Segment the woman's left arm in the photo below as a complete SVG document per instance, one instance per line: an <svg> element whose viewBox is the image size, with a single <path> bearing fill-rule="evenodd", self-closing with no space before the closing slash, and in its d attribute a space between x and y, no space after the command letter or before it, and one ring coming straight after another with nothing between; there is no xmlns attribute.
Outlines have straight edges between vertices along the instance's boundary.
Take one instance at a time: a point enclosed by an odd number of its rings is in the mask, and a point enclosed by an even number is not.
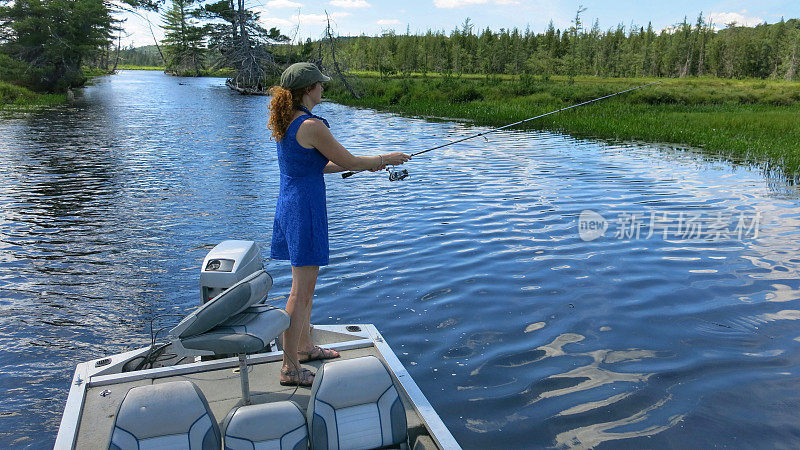
<svg viewBox="0 0 800 450"><path fill-rule="evenodd" d="M333 173L342 172L346 170L331 161L329 161L323 170L323 173Z"/></svg>
<svg viewBox="0 0 800 450"><path fill-rule="evenodd" d="M323 169L323 173L336 173L345 171L345 169L331 161L330 160ZM369 171L374 172L382 170L387 166L383 165L373 169L369 169Z"/></svg>

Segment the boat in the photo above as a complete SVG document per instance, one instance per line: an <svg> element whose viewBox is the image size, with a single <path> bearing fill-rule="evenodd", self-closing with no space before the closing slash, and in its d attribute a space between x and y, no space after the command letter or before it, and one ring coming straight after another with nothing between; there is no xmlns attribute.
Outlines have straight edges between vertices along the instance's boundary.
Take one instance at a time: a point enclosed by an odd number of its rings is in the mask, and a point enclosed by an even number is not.
<svg viewBox="0 0 800 450"><path fill-rule="evenodd" d="M339 351L341 358L303 363L317 372L312 387L283 386L278 382L283 355L279 336L289 323L287 312L265 302L273 279L264 269L260 249L254 241L228 240L217 245L204 257L200 278L200 306L180 321L160 343L155 337L149 346L76 364L55 444L56 449L199 448L207 449L272 448L310 449L361 448L457 449L461 448L376 327L372 324L312 325L313 344Z"/></svg>

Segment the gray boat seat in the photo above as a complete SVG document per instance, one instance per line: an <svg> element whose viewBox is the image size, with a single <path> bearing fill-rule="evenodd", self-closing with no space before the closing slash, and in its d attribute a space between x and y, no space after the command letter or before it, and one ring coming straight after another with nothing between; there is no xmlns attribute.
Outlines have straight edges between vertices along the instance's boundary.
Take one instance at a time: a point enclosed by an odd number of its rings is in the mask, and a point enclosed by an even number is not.
<svg viewBox="0 0 800 450"><path fill-rule="evenodd" d="M174 352L180 356L203 355L238 355L239 359L243 404L249 404L249 386L246 355L263 351L269 343L289 326L290 319L288 313L282 309L260 303L265 300L272 284L272 278L265 270L259 270L246 277L199 307L185 318L168 333Z"/></svg>
<svg viewBox="0 0 800 450"><path fill-rule="evenodd" d="M236 316L252 306L266 299L268 292L272 285L272 278L265 270L259 270L243 279L199 307L185 318L168 333L172 338L181 340L205 333Z"/></svg>
<svg viewBox="0 0 800 450"><path fill-rule="evenodd" d="M321 366L314 379L307 411L307 420L312 448L316 450L327 449L366 449L400 444L406 441L407 431L406 413L396 388L389 373L380 360L374 356L356 358L329 362Z"/></svg>
<svg viewBox="0 0 800 450"><path fill-rule="evenodd" d="M176 381L137 387L130 389L124 398L117 413L109 447L112 450L136 450L169 448L174 449L219 449L221 445L220 431L204 395L194 384L188 381Z"/></svg>
<svg viewBox="0 0 800 450"><path fill-rule="evenodd" d="M242 312L230 318L207 332L181 339L182 346L188 350L196 350L200 352L211 352L216 355L247 353L255 353L265 348L272 339L284 331L288 326L288 314L283 310L267 305L255 305L249 307Z"/></svg>
<svg viewBox="0 0 800 450"><path fill-rule="evenodd" d="M223 423L223 445L226 450L247 450L264 449L287 450L306 450L308 446L308 437L305 417L296 403L289 401L276 402L239 407L232 409Z"/></svg>

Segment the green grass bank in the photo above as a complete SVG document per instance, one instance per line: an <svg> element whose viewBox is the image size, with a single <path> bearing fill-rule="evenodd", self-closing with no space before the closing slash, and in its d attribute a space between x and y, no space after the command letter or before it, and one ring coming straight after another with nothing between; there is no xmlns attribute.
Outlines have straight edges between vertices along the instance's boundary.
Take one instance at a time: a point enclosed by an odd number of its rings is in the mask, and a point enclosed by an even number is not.
<svg viewBox="0 0 800 450"><path fill-rule="evenodd" d="M0 81L0 110L32 110L46 107L50 107L64 104L68 102L68 95L64 93L48 93L38 92L28 89L24 80L10 80L14 82ZM86 84L91 84L92 79L99 76L111 74L111 72L101 69L84 67L82 75L85 79Z"/></svg>
<svg viewBox="0 0 800 450"><path fill-rule="evenodd" d="M235 75L235 70L228 68L216 69L218 70L202 69L199 76L204 77L220 77L229 78ZM162 66L141 66L121 64L116 68L119 70L157 70L162 71L166 68ZM176 76L184 76L191 77L196 76L192 73L186 73L184 74L179 74Z"/></svg>
<svg viewBox="0 0 800 450"><path fill-rule="evenodd" d="M23 109L27 109L51 106L62 104L66 101L66 95L62 94L42 94L34 92L26 88L0 81L0 110Z"/></svg>
<svg viewBox="0 0 800 450"><path fill-rule="evenodd" d="M67 96L64 94L56 94L38 93L19 85L6 82L0 80L0 110L9 110L32 109L54 106L63 104L67 102ZM109 75L114 73L107 70L85 67L82 74L87 78L87 85L92 83L92 79L99 76ZM231 69L221 69L219 70L203 70L200 76L209 77L231 77L235 72ZM163 67L136 66L130 65L121 65L116 69L121 70L157 70L164 71Z"/></svg>
<svg viewBox="0 0 800 450"><path fill-rule="evenodd" d="M496 127L654 81L662 83L526 123L523 127L564 132L577 136L614 140L637 140L700 148L712 153L767 166L793 176L800 173L800 83L771 80L739 80L712 78L693 78L671 79L577 77L571 82L565 77L499 76L467 75L461 77L417 74L400 78L381 78L377 73L359 72L359 89L366 94L360 99L353 98L339 85L333 82L324 95L342 104L418 116L468 119L476 124Z"/></svg>

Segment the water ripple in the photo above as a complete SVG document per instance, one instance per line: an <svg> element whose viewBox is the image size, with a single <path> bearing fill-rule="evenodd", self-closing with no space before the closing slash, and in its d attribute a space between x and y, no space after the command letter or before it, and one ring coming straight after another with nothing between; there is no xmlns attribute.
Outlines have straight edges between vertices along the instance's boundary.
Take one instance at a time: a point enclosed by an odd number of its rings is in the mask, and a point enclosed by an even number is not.
<svg viewBox="0 0 800 450"><path fill-rule="evenodd" d="M376 323L461 444L477 448L636 446L653 447L798 447L800 336L796 329L800 313L800 197L795 187L758 170L661 145L597 142L546 132L504 131L418 156L408 166L411 176L401 183L388 182L384 174L361 174L346 181L335 175L327 177L332 263L321 270L312 319L320 323ZM1 447L51 447L75 363L148 343L150 321L166 327L199 302L197 270L207 250L225 238L257 240L268 256L278 179L274 144L266 137L266 99L232 94L219 79L193 79L176 92L174 79L155 72L123 72L86 88L76 105L5 117L0 127L0 315L0 384L8 394L0 409ZM462 123L434 122L325 103L317 111L331 121L335 135L357 154L419 150L485 130ZM622 213L674 217L682 213L712 218L762 214L757 236L686 240L662 230L634 238L615 235ZM603 237L587 242L580 238L577 221L585 209L601 214L611 226ZM275 283L269 299L280 306L288 292L292 277L285 261L268 261Z"/></svg>

